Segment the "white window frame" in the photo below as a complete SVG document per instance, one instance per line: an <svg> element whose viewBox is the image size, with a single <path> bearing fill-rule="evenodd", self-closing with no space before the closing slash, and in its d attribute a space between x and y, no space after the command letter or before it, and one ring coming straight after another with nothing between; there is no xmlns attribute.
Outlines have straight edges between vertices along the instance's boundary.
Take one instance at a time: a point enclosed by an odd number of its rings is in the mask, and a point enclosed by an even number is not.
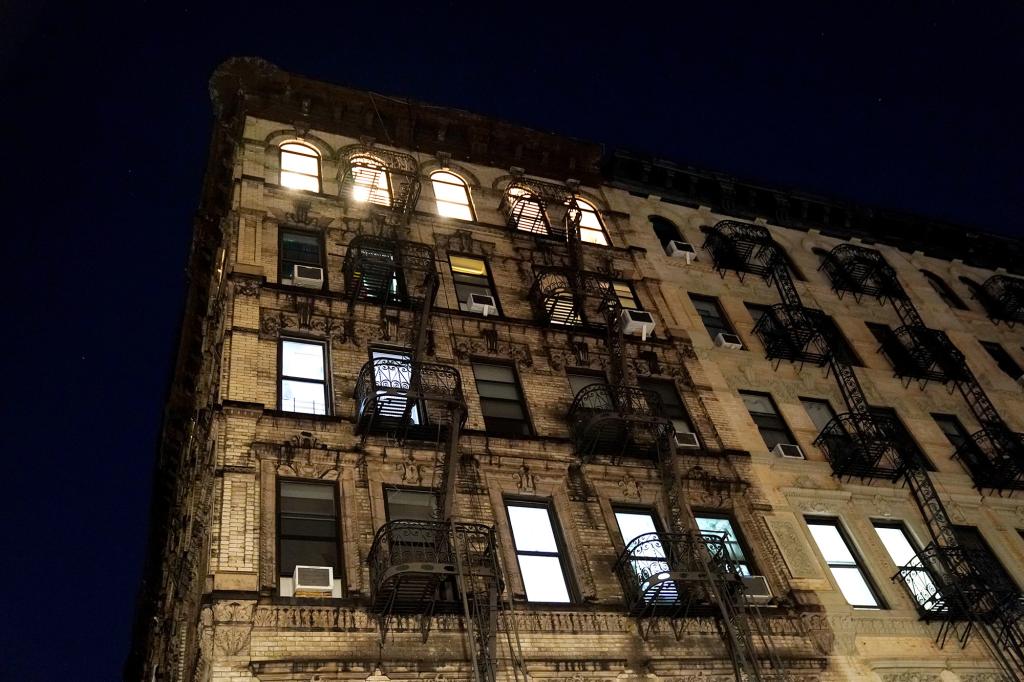
<svg viewBox="0 0 1024 682"><path fill-rule="evenodd" d="M280 185L287 188L315 192L319 194L322 190L322 158L320 152L314 147L304 142L292 140L279 145L279 165L280 169L279 180ZM317 170L314 174L286 167L288 156L315 158ZM309 185L311 180L315 182L315 188ZM300 150L308 150L308 154Z"/></svg>
<svg viewBox="0 0 1024 682"><path fill-rule="evenodd" d="M432 172L429 177L434 191L436 208L439 216L468 221L475 221L475 213L472 203L469 185L465 179L450 170L444 169ZM457 201L453 199L441 199L438 193L438 185L450 188L461 188L463 201Z"/></svg>

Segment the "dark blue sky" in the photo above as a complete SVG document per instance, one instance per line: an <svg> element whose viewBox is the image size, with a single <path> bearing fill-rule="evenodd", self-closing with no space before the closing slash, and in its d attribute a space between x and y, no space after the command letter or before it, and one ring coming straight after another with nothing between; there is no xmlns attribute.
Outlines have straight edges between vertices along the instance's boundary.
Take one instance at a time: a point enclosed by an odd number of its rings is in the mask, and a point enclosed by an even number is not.
<svg viewBox="0 0 1024 682"><path fill-rule="evenodd" d="M1024 179L1023 10L1018 2L840 3L674 3L658 10L624 2L613 16L591 7L551 10L556 3L418 3L410 5L334 2L323 12L313 3L162 4L49 3L39 0L0 8L0 61L5 139L3 192L10 287L4 401L6 606L0 638L0 678L21 680L115 680L125 655L145 536L150 473L184 290L184 269L210 128L207 80L217 63L232 55L260 55L284 68L330 81L477 111L540 128L641 151L766 182L916 212L1006 234L1024 233Z"/></svg>

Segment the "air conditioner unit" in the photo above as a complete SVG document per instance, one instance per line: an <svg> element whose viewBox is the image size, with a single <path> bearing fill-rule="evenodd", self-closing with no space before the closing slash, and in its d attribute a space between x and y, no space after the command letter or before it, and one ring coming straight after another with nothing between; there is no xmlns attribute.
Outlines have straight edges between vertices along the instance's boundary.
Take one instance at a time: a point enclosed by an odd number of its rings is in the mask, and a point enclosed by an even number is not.
<svg viewBox="0 0 1024 682"><path fill-rule="evenodd" d="M762 604L770 601L772 597L772 593L765 577L760 575L742 576L742 578L745 588L744 597L748 603L753 603Z"/></svg>
<svg viewBox="0 0 1024 682"><path fill-rule="evenodd" d="M483 294L471 293L466 302L471 312L482 313L485 317L491 314L497 314L496 300L492 296Z"/></svg>
<svg viewBox="0 0 1024 682"><path fill-rule="evenodd" d="M738 350L744 348L741 340L737 335L728 333L719 333L714 340L716 346L726 348L734 349Z"/></svg>
<svg viewBox="0 0 1024 682"><path fill-rule="evenodd" d="M321 289L323 286L323 269L320 267L301 265L296 264L294 267L292 281L293 285L313 289Z"/></svg>
<svg viewBox="0 0 1024 682"><path fill-rule="evenodd" d="M677 448L686 449L698 449L700 445L697 435L686 430L688 427L681 423L673 422L675 430L674 437L675 444Z"/></svg>
<svg viewBox="0 0 1024 682"><path fill-rule="evenodd" d="M622 311L621 316L621 320L623 327L623 332L627 334L635 334L639 332L644 340L655 329L655 323L653 317L649 312L638 310L627 309Z"/></svg>
<svg viewBox="0 0 1024 682"><path fill-rule="evenodd" d="M772 452L777 455L786 458L804 459L804 455L799 445L793 444L780 443L775 446Z"/></svg>
<svg viewBox="0 0 1024 682"><path fill-rule="evenodd" d="M691 263L696 257L696 253L694 248L690 243L677 240L673 240L668 243L665 249L667 255L674 258L685 258L687 264Z"/></svg>
<svg viewBox="0 0 1024 682"><path fill-rule="evenodd" d="M293 574L293 591L296 596L310 595L315 596L332 595L334 579L332 567L296 565Z"/></svg>

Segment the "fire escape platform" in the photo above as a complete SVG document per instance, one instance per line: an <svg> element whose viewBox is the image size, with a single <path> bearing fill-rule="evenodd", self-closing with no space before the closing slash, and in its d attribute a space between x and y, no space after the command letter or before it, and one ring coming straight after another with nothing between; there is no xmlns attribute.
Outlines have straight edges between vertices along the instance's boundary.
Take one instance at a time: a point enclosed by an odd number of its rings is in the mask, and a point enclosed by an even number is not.
<svg viewBox="0 0 1024 682"><path fill-rule="evenodd" d="M617 386L595 383L580 390L573 402L567 415L571 435L577 454L586 460L594 456L653 458L657 456L659 443L669 436L672 430L672 423L664 414L660 396L653 391L623 385Z"/></svg>
<svg viewBox="0 0 1024 682"><path fill-rule="evenodd" d="M460 372L452 366L393 358L377 358L364 364L357 378L354 393L357 413L356 433L384 433L399 432L407 440L444 441L453 426L454 415L458 413L460 421L457 426L461 428L465 421L467 413Z"/></svg>

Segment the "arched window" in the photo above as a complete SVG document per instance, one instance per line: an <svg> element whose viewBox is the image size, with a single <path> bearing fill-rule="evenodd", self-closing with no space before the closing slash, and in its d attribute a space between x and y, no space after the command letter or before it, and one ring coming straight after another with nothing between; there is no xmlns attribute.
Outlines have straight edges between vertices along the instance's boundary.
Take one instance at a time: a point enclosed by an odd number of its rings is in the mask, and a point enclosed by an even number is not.
<svg viewBox="0 0 1024 682"><path fill-rule="evenodd" d="M650 215L649 219L655 234L664 248L668 247L669 242L678 240L683 241L681 234L677 226L666 218L656 215Z"/></svg>
<svg viewBox="0 0 1024 682"><path fill-rule="evenodd" d="M385 164L378 159L365 155L356 155L349 160L352 178L352 198L358 202L367 202L385 206L391 206L392 197L389 179Z"/></svg>
<svg viewBox="0 0 1024 682"><path fill-rule="evenodd" d="M534 234L549 235L549 223L542 199L526 188L518 185L512 185L506 191L506 201L508 206L510 222L515 224L516 229Z"/></svg>
<svg viewBox="0 0 1024 682"><path fill-rule="evenodd" d="M280 185L290 188L317 192L321 192L321 179L320 154L314 147L298 142L289 142L280 145Z"/></svg>
<svg viewBox="0 0 1024 682"><path fill-rule="evenodd" d="M580 229L580 239L584 242L607 246L609 242L603 224L595 207L587 201L577 196L575 200L581 212Z"/></svg>
<svg viewBox="0 0 1024 682"><path fill-rule="evenodd" d="M438 215L470 221L474 220L468 185L462 178L448 171L434 171L430 176L435 197Z"/></svg>
<svg viewBox="0 0 1024 682"><path fill-rule="evenodd" d="M971 294L971 298L975 300L983 306L986 299L986 295L984 289L976 281L964 276L959 277L959 281L967 287Z"/></svg>
<svg viewBox="0 0 1024 682"><path fill-rule="evenodd" d="M953 309L965 310L968 308L960 298L940 276L926 270L922 269L920 271L933 289L946 304Z"/></svg>

